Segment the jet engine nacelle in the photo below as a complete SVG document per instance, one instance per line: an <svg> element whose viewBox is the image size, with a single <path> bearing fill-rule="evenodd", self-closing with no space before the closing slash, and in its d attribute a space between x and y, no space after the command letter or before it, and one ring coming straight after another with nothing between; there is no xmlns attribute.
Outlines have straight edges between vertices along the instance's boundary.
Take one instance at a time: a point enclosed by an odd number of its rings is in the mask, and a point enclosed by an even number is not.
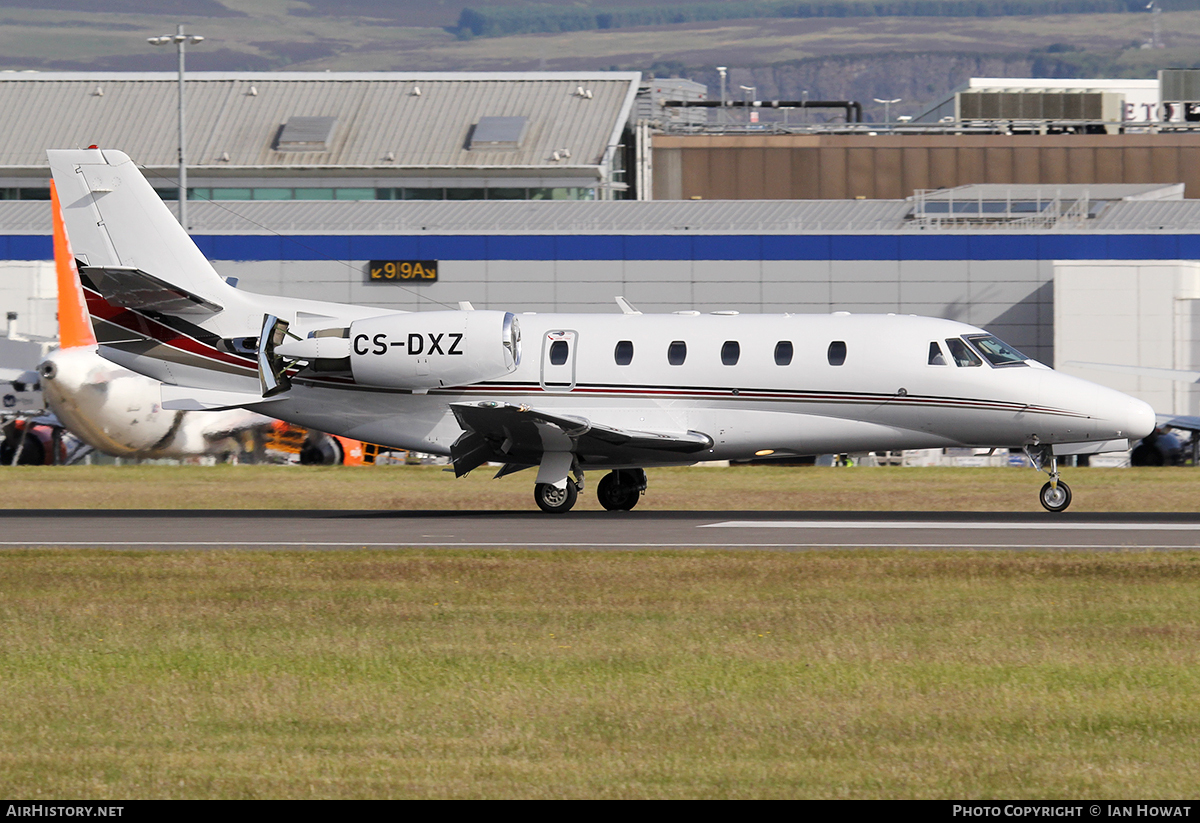
<svg viewBox="0 0 1200 823"><path fill-rule="evenodd" d="M520 362L520 334L518 321L512 313L491 311L443 311L387 315L355 321L349 328L348 341L351 373L358 384L418 390L471 384L505 376L515 370Z"/></svg>

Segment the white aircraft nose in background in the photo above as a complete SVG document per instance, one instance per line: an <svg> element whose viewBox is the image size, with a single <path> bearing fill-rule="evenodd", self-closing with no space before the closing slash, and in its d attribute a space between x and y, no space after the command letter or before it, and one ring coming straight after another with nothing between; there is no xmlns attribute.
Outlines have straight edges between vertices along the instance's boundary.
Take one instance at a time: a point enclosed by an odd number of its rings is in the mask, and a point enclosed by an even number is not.
<svg viewBox="0 0 1200 823"><path fill-rule="evenodd" d="M1123 401L1123 414L1116 418L1123 422L1123 429L1125 436L1132 440L1144 438L1152 432L1156 425L1156 415L1153 409L1148 403L1127 395L1119 394Z"/></svg>

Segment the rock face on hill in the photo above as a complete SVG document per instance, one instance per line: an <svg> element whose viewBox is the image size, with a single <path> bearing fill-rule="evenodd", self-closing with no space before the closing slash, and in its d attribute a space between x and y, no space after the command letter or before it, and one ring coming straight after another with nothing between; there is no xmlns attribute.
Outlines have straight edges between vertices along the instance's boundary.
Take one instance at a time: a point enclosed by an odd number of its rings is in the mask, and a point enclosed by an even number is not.
<svg viewBox="0 0 1200 823"><path fill-rule="evenodd" d="M888 99L901 98L902 102L891 106L890 116L919 114L973 77L1074 77L1089 76L1078 63L1049 54L1029 53L987 55L925 53L921 54L886 54L819 58L755 67L731 67L726 84L728 99L745 99L750 95L739 86L755 87L758 100L802 100L806 91L809 100L856 100L864 106L864 120L883 121L884 107L873 102L873 98ZM708 85L710 99L718 99L720 92L720 77L714 69L657 66L652 69L659 77L673 72ZM789 117L794 122L802 116L794 111ZM813 111L813 120L819 120L822 116ZM830 111L831 119L838 113Z"/></svg>

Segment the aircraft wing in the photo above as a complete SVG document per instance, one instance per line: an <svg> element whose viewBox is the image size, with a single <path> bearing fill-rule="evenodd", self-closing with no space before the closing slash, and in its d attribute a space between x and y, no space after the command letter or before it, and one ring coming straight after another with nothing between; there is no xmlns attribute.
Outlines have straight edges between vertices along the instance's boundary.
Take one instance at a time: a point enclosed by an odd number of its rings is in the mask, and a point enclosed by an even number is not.
<svg viewBox="0 0 1200 823"><path fill-rule="evenodd" d="M1187 415L1176 415L1158 414L1156 417L1156 423L1159 427L1181 429L1195 432L1200 430L1200 417Z"/></svg>
<svg viewBox="0 0 1200 823"><path fill-rule="evenodd" d="M283 399L280 395L265 398L252 393L197 388L167 384L162 384L160 391L161 402L164 409L182 411L225 411Z"/></svg>
<svg viewBox="0 0 1200 823"><path fill-rule="evenodd" d="M457 403L450 406L464 433L450 448L456 475L461 476L486 462L500 462L506 464L501 474L540 464L544 452L571 452L582 462L618 464L654 459L655 455L696 453L713 447L713 439L700 431L664 432L632 430L607 426L582 417L554 413L523 406L487 401L478 403Z"/></svg>

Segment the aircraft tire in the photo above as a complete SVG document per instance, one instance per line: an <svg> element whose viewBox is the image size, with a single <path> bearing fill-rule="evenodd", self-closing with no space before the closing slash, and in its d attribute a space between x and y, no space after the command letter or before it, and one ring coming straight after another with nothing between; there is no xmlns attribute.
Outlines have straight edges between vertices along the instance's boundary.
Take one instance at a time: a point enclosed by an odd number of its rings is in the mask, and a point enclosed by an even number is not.
<svg viewBox="0 0 1200 823"><path fill-rule="evenodd" d="M1070 504L1073 497L1069 486L1060 480L1057 484L1057 488L1053 488L1049 481L1042 488L1039 494L1039 500L1042 506L1048 511L1057 513L1066 510Z"/></svg>
<svg viewBox="0 0 1200 823"><path fill-rule="evenodd" d="M568 480L565 487L560 489L551 484L540 483L535 485L534 495L536 503L542 511L552 514L560 514L568 512L575 505L578 495L578 491L574 483Z"/></svg>
<svg viewBox="0 0 1200 823"><path fill-rule="evenodd" d="M603 477L597 486L597 496L602 507L609 511L630 510L635 506L640 498L640 494L637 485L620 471L613 471Z"/></svg>
<svg viewBox="0 0 1200 823"><path fill-rule="evenodd" d="M344 455L340 443L333 437L322 433L310 432L305 441L299 453L299 461L301 465L340 465L344 463Z"/></svg>
<svg viewBox="0 0 1200 823"><path fill-rule="evenodd" d="M1149 443L1143 442L1132 451L1131 458L1131 465L1139 467L1146 466L1163 466L1165 462L1162 454L1159 450Z"/></svg>
<svg viewBox="0 0 1200 823"><path fill-rule="evenodd" d="M20 456L17 465L46 465L46 450L39 438L33 433L13 430L0 447L0 465L11 466L19 448ZM21 440L25 440L22 448Z"/></svg>

